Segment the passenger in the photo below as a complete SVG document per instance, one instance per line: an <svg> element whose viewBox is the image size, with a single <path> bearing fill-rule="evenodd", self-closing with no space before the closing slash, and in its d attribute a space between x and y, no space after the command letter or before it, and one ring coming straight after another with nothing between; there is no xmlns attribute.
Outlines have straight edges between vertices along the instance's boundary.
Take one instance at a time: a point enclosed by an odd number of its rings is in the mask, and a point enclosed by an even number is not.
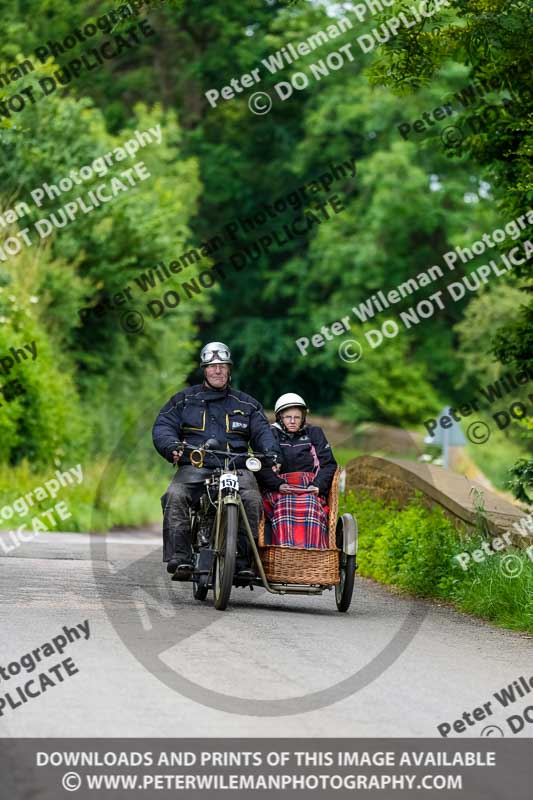
<svg viewBox="0 0 533 800"><path fill-rule="evenodd" d="M258 474L260 485L263 491L263 503L266 519L271 523L272 535L271 543L266 538L264 543L287 547L318 549L328 549L328 516L327 497L337 466L329 444L321 428L306 423L307 406L302 397L294 393L285 393L275 403L276 422L272 426L272 431L280 446L282 457L281 471L277 474L265 467Z"/></svg>

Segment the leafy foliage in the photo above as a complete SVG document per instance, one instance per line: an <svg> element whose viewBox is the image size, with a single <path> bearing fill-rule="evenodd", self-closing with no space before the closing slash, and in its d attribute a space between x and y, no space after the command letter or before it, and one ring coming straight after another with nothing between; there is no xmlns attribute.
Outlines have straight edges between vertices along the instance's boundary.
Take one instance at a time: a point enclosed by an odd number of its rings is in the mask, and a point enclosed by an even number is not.
<svg viewBox="0 0 533 800"><path fill-rule="evenodd" d="M385 339L378 351L378 358L366 355L352 365L347 377L343 394L343 402L338 412L339 416L347 421L364 421L370 419L380 419L388 423L396 423L401 420L407 424L418 424L420 420L439 412L439 401L430 384L427 372L423 364L410 357L407 334L400 332L394 340Z"/></svg>
<svg viewBox="0 0 533 800"><path fill-rule="evenodd" d="M503 81L508 91L508 102L495 114L488 95L484 95L476 107L477 116L483 120L483 125L474 127L461 146L475 162L486 167L490 182L498 189L499 206L507 219L515 218L529 209L533 195L533 178L531 173L533 98L531 83L533 62L530 45L533 23L530 4L516 0L453 0L444 19L445 25L433 30L423 21L417 30L399 36L393 46L385 48L385 55L373 68L373 81L380 86L388 85L403 92L406 87L417 88L432 77L450 60L468 66L471 79L487 83ZM512 362L518 367L530 366L533 350L533 305L531 299L512 320L500 327L494 338L494 353L504 362ZM516 268L516 274L526 280L525 290L531 290L532 266L530 261ZM466 111L464 121L473 115Z"/></svg>
<svg viewBox="0 0 533 800"><path fill-rule="evenodd" d="M31 336L42 343L37 363L19 368L26 392L1 408L2 458L12 463L24 459L64 458L69 447L107 456L126 430L136 440L135 422L188 380L196 380L194 354L201 340L227 339L235 354L234 382L270 406L278 394L291 388L302 393L314 411L339 411L351 423L369 420L414 425L446 403L457 401L493 367L488 337L494 325L502 326L493 347L518 364L531 354L531 317L522 291L522 312L512 309L517 290L527 282L527 265L497 291L447 307L350 365L337 356L341 336L301 356L294 342L348 316L356 338L362 334L353 309L381 289L384 293L442 261L442 255L456 246L467 246L494 227L524 212L531 200L530 59L527 37L531 19L525 4L495 0L452 0L451 8L399 35L369 56L354 45L354 35L379 23L381 16L358 25L348 6L323 7L315 3L213 2L207 6L187 0L166 0L40 65L33 52L49 40L60 41L75 28L112 10L104 1L37 0L29 15L27 3L14 3L4 10L0 69L31 56L37 70L0 90L4 98L26 85L41 95L37 82L85 51L145 20L156 34L91 71L84 69L75 80L2 122L0 166L3 210L46 181L50 183L122 144L135 131L161 125L163 141L138 151L152 177L138 187L63 228L19 256L0 263L1 342L4 349ZM463 111L459 122L469 134L453 153L442 147L439 124L404 137L400 127L441 106L470 81L489 81L503 75L507 104L496 114L489 113L495 95L489 92ZM261 60L287 44L303 41L342 14L355 25L330 44L270 75ZM217 234L225 239L216 253L144 295L134 279L160 262L168 262ZM183 297L177 308L154 320L145 305L217 261L226 270L226 278L200 296ZM273 87L344 44L351 44L353 59L282 103ZM252 115L247 104L251 90L212 107L204 94L257 67L263 79L257 86L275 100L269 115ZM243 224L261 209L327 173L337 176L329 189L251 227ZM306 213L320 214L319 202L330 214L305 235L283 237L284 229ZM123 307L145 314L143 334L127 334L119 324ZM127 288L133 287L133 302L98 314L96 309ZM24 421L42 389L45 406L35 418L42 444L33 441L37 427ZM394 305L391 316L427 295L422 290ZM29 216L30 223L60 207L63 196ZM228 265L235 253L247 255L240 272ZM81 195L110 177L106 175L75 189ZM276 232L278 240L262 251L257 241ZM337 170L355 159L356 175ZM327 202L333 195L343 208L337 215ZM378 328L388 313L378 313L370 326ZM385 11L384 18L408 4L399 2ZM478 114L489 120L480 127L471 120ZM457 265L456 280L467 270ZM449 272L434 288L444 287ZM233 236L224 227L238 225Z"/></svg>
<svg viewBox="0 0 533 800"><path fill-rule="evenodd" d="M148 316L145 304L162 292L143 295L134 281L140 270L152 267L160 260L169 261L186 250L192 236L188 223L200 189L197 166L193 158L179 159L181 134L174 112L140 105L131 111L130 127L115 135L108 133L103 115L89 100L53 95L46 102L29 107L19 114L24 134L14 128L4 132L1 170L4 205L24 199L32 209L19 223L32 231L32 244L0 264L1 297L0 340L5 350L19 342L36 340L39 353L35 366L21 366L21 379L27 394L11 402L2 416L2 456L12 461L27 457L40 462L63 458L67 449L87 448L89 453L100 453L151 402L155 411L162 403L161 393L172 394L191 369L194 344L194 315L208 303L204 296L193 307L181 306L172 313L146 324L142 335L128 335L120 323L123 306L98 314L92 309L106 302L113 305L112 298L126 287L133 287L133 308ZM79 216L41 242L31 224L44 219L74 197L87 197L88 192L134 163L122 161L114 164L106 175L96 175L72 191L50 200L46 198L38 209L32 201L29 193L45 183L56 184L60 179L124 143L134 130L145 130L161 125L162 143L148 145L139 153L150 176L146 181L91 212ZM166 372L177 350L182 352L173 375Z"/></svg>
<svg viewBox="0 0 533 800"><path fill-rule="evenodd" d="M500 564L506 551L489 556L482 562L471 561L467 571L463 570L454 556L465 551L469 552L479 548L484 537L455 527L440 509L429 510L416 499L400 510L392 504L386 504L363 493L355 495L350 493L341 504L341 513L348 512L357 516L359 531L358 569L362 575L390 584L417 595L451 601L460 609L516 630L533 631L533 565L523 551L512 551L522 561L522 572L512 580L501 573Z"/></svg>
<svg viewBox="0 0 533 800"><path fill-rule="evenodd" d="M513 467L511 471L512 478L510 482L510 487L519 501L526 503L533 504L533 499L528 492L533 488L533 462L525 459L520 459Z"/></svg>

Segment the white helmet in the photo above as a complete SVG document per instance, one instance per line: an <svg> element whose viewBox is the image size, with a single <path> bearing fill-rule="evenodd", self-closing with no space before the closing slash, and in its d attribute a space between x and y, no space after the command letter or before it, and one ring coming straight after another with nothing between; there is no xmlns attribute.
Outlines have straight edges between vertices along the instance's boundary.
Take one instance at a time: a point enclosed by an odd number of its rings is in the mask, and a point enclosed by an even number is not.
<svg viewBox="0 0 533 800"><path fill-rule="evenodd" d="M276 416L286 409L292 407L301 407L304 411L304 418L306 413L308 410L305 400L299 395L295 393L290 392L284 394L279 397L275 404L275 409Z"/></svg>
<svg viewBox="0 0 533 800"><path fill-rule="evenodd" d="M203 367L214 364L225 364L232 365L231 353L228 347L222 342L210 342L203 347L200 357L200 366Z"/></svg>

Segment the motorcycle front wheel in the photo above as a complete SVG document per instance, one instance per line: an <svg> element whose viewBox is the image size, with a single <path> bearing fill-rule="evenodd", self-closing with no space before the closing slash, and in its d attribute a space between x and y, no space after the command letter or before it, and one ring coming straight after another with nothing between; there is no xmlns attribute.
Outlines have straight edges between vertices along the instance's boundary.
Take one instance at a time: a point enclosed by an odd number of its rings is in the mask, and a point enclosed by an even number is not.
<svg viewBox="0 0 533 800"><path fill-rule="evenodd" d="M238 525L238 506L231 504L226 504L223 508L215 566L214 585L214 604L216 609L225 610L228 604L233 583L235 569Z"/></svg>

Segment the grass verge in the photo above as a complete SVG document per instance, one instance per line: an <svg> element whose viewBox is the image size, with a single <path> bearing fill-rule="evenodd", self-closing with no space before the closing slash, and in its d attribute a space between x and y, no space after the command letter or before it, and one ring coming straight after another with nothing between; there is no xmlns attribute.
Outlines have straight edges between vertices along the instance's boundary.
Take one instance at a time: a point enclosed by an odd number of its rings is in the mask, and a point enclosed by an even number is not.
<svg viewBox="0 0 533 800"><path fill-rule="evenodd" d="M340 513L349 512L356 516L359 526L359 571L362 575L400 588L415 595L449 601L459 609L510 629L533 633L533 564L524 551L510 548L490 556L480 563L470 562L468 571L463 570L454 556L466 550L470 552L480 548L483 536L456 529L440 509L427 510L417 498L402 510L364 494L349 494L341 500ZM520 574L511 579L502 572L502 558L512 553L518 560L514 560L514 570Z"/></svg>
<svg viewBox="0 0 533 800"><path fill-rule="evenodd" d="M73 474L73 483L56 487L49 482L54 479L58 483L56 470L52 467L41 473L32 471L30 464L26 461L15 467L0 467L0 528L14 530L25 524L25 530L103 531L116 526L135 526L160 521L161 517L160 497L164 492L173 474L172 467L157 457L146 463L124 461L116 475L106 470L107 462L82 464L82 480L80 484ZM65 503L70 516L63 520L55 509L56 503ZM76 466L74 462L60 467L63 473ZM44 491L35 493L38 486ZM31 502L27 495L32 492Z"/></svg>

